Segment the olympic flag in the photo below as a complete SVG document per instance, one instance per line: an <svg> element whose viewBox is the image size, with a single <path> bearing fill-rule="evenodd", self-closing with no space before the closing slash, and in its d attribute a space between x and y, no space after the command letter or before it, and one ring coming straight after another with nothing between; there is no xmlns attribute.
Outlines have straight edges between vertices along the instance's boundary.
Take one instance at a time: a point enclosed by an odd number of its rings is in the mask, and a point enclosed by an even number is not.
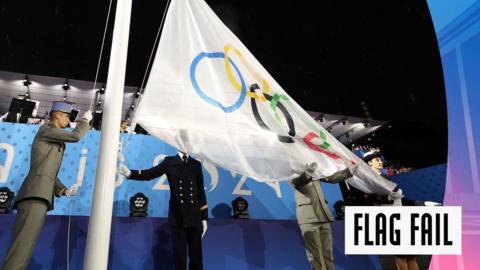
<svg viewBox="0 0 480 270"><path fill-rule="evenodd" d="M163 30L149 79L134 116L134 122L138 122L151 134L203 161L211 162L226 169L252 178L259 181L276 181L292 179L305 169L305 164L316 161L319 166L314 174L315 178L328 176L353 164L361 163L354 177L348 180L350 184L368 193L387 194L397 185L378 176L363 162L327 132L294 101L269 74L241 42L221 21L203 0L172 0L165 21Z"/></svg>

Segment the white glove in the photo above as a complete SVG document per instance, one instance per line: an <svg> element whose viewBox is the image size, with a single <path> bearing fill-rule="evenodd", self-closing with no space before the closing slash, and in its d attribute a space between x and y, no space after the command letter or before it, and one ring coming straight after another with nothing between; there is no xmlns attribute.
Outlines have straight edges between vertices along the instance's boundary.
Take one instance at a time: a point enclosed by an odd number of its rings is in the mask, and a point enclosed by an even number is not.
<svg viewBox="0 0 480 270"><path fill-rule="evenodd" d="M315 162L311 163L306 165L305 173L306 177L311 178L311 176L315 171L317 168L318 164Z"/></svg>
<svg viewBox="0 0 480 270"><path fill-rule="evenodd" d="M79 186L77 183L73 185L65 191L65 195L68 197L70 197L74 196L77 192Z"/></svg>
<svg viewBox="0 0 480 270"><path fill-rule="evenodd" d="M429 201L425 201L424 204L426 206L440 206L443 204L441 203Z"/></svg>
<svg viewBox="0 0 480 270"><path fill-rule="evenodd" d="M201 237L203 238L207 230L207 220L202 220L202 235Z"/></svg>
<svg viewBox="0 0 480 270"><path fill-rule="evenodd" d="M93 118L93 112L91 110L87 110L89 111L86 111L82 117L83 120L87 122L90 122Z"/></svg>
<svg viewBox="0 0 480 270"><path fill-rule="evenodd" d="M390 192L389 196L388 194L388 199L394 201L392 200L400 199L404 197L403 192L401 189L399 189L395 192Z"/></svg>
<svg viewBox="0 0 480 270"><path fill-rule="evenodd" d="M120 163L118 166L117 171L118 173L127 177L130 177L131 173L131 172L128 168L124 163Z"/></svg>

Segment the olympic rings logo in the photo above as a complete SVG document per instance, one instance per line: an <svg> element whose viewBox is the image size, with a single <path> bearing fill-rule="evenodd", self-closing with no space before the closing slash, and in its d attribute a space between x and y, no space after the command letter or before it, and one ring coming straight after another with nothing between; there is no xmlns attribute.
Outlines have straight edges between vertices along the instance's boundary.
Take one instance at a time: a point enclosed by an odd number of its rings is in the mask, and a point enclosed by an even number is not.
<svg viewBox="0 0 480 270"><path fill-rule="evenodd" d="M226 113L232 113L242 106L246 97L249 97L253 114L258 125L264 129L271 131L262 118L257 107L257 102L269 102L277 123L281 123L282 119L279 115L278 111L280 111L286 121L288 128L288 134L277 134L279 141L285 143L295 143L294 138L296 135L294 119L284 104L290 104L289 98L285 95L274 93L269 93L271 89L267 81L260 76L243 56L240 51L228 44L224 46L224 52L201 52L193 59L190 68L190 78L193 88L200 97L208 103L223 110ZM227 76L230 83L240 94L238 100L230 105L225 105L209 96L200 88L196 76L196 71L199 63L206 59L214 59L216 58L224 59L224 64ZM311 131L301 139L311 150L322 153L333 159L340 159L340 156L328 150L330 145L327 141L327 137L325 133L310 124L306 120L302 120L309 128L317 132ZM229 53L234 53L253 78L263 86L261 87L256 83L249 84L247 92L247 83L244 78L238 67L229 55ZM322 142L317 144L312 141L316 138ZM293 106L288 106L293 109L295 114L300 115L295 110ZM256 92L261 89L261 93ZM349 162L355 163L353 160ZM236 72L237 78L234 75Z"/></svg>
<svg viewBox="0 0 480 270"><path fill-rule="evenodd" d="M202 52L194 58L190 67L190 76L193 87L199 96L207 102L223 110L224 112L229 113L234 111L238 109L243 103L245 99L246 93L246 85L241 73L236 65L230 59L226 60L228 62L232 64L241 81L240 90L241 93L238 100L234 104L229 106L225 106L218 101L215 100L204 93L199 86L197 81L195 72L199 62L205 58L225 58L225 54L221 52L209 53Z"/></svg>

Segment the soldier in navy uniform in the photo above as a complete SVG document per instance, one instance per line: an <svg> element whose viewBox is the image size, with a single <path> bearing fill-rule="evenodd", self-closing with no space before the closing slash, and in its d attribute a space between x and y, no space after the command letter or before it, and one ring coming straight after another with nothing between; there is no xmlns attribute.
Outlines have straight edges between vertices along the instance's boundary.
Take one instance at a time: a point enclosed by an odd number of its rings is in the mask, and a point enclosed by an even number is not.
<svg viewBox="0 0 480 270"><path fill-rule="evenodd" d="M208 208L205 194L202 170L200 162L190 157L185 153L179 151L178 155L166 157L163 162L156 166L147 170L130 170L123 164L119 165L118 172L130 179L144 181L148 181L166 174L170 187L170 195L168 221L171 229L171 234L173 246L174 265L176 270L181 270L186 269L187 263L187 253L189 257L189 270L196 270L203 269L203 265L201 240L207 229Z"/></svg>

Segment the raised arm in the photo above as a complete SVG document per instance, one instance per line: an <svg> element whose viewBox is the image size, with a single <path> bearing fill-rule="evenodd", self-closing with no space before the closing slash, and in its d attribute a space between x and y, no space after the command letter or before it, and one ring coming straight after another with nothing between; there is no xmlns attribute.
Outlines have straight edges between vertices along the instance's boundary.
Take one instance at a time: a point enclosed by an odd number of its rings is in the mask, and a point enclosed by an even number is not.
<svg viewBox="0 0 480 270"><path fill-rule="evenodd" d="M354 177L353 176L349 168L346 168L346 169L339 171L330 176L327 177L323 179L320 180L323 182L332 183L336 183L344 181L352 177Z"/></svg>
<svg viewBox="0 0 480 270"><path fill-rule="evenodd" d="M90 129L90 125L84 121L80 121L77 125L72 131L64 130L60 128L47 128L43 129L39 135L41 140L52 142L77 142L81 140L81 139L86 133Z"/></svg>
<svg viewBox="0 0 480 270"><path fill-rule="evenodd" d="M146 170L132 170L130 171L130 175L127 176L128 178L133 180L148 181L152 179L154 179L161 176L166 173L167 163L167 159L166 159L161 162L161 163L154 167Z"/></svg>
<svg viewBox="0 0 480 270"><path fill-rule="evenodd" d="M314 163L307 164L304 172L299 177L295 178L291 181L295 188L300 188L304 186L309 183L312 179L311 174L315 171L317 167L317 163L316 162L312 162Z"/></svg>
<svg viewBox="0 0 480 270"><path fill-rule="evenodd" d="M300 188L304 186L310 182L311 182L312 178L308 176L304 173L299 176L300 177L295 178L291 181L295 188Z"/></svg>

